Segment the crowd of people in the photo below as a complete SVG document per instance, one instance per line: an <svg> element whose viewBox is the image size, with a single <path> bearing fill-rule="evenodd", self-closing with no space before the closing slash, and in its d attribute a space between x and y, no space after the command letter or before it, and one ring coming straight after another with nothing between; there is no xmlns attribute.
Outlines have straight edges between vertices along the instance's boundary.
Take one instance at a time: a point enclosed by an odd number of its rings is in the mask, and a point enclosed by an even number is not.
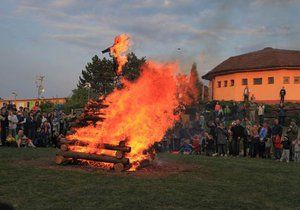
<svg viewBox="0 0 300 210"><path fill-rule="evenodd" d="M184 154L204 154L208 156L230 156L237 157L241 156L255 158L273 158L279 161L283 161L287 162L291 161L300 162L300 140L298 136L298 127L295 121L291 120L290 124L286 126L279 109L278 117L270 121L265 120L265 105L256 103L252 101L236 103L223 106L218 102L208 104L202 114L196 113L194 117L189 116L189 121L184 118L174 128L169 130L162 142L160 149L164 151L177 152Z"/></svg>
<svg viewBox="0 0 300 210"><path fill-rule="evenodd" d="M158 150L162 151L177 152L184 154L204 154L208 156L230 156L237 157L241 156L255 158L273 158L277 160L289 162L290 161L300 162L300 140L298 136L298 126L293 119L288 126L285 126L285 119L283 119L279 108L278 118L270 122L266 121L264 116L265 112L265 104L257 104L251 100L246 102L236 103L235 102L230 105L222 105L218 102L211 103L207 103L205 107L201 112L197 112L193 115L182 115L182 119L173 128L168 131L160 144L156 145ZM60 110L55 110L51 112L42 112L37 104L31 110L19 106L18 110L14 104L4 104L1 110L0 118L1 126L1 141L0 145L4 146L31 147L58 147L57 140L62 136L66 135L69 130L69 116Z"/></svg>
<svg viewBox="0 0 300 210"><path fill-rule="evenodd" d="M57 146L57 140L60 135L65 135L68 129L67 115L61 110L57 110L50 112L42 112L39 107L37 102L32 108L32 109L20 107L18 108L13 104L3 104L3 107L1 107L0 119L1 129L1 140L0 145L3 146L31 147L46 147Z"/></svg>

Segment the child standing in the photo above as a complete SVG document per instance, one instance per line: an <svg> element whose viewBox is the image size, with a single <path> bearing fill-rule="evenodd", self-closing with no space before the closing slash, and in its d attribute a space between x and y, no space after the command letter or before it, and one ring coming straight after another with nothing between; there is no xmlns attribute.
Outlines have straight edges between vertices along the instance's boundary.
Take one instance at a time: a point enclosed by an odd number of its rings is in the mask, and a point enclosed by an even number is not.
<svg viewBox="0 0 300 210"><path fill-rule="evenodd" d="M281 158L281 140L279 135L275 136L273 138L274 147L275 159L278 160Z"/></svg>
<svg viewBox="0 0 300 210"><path fill-rule="evenodd" d="M205 142L206 148L206 155L208 156L212 156L213 152L214 141L212 136L210 135L206 132L205 135L205 140L206 144Z"/></svg>
<svg viewBox="0 0 300 210"><path fill-rule="evenodd" d="M281 142L283 150L282 155L280 160L281 162L283 161L287 161L285 162L289 163L290 147L290 142L288 138L288 137L285 136L283 139L283 141Z"/></svg>
<svg viewBox="0 0 300 210"><path fill-rule="evenodd" d="M293 141L294 147L294 153L295 151L294 155L294 158L295 162L300 162L300 139L297 139Z"/></svg>

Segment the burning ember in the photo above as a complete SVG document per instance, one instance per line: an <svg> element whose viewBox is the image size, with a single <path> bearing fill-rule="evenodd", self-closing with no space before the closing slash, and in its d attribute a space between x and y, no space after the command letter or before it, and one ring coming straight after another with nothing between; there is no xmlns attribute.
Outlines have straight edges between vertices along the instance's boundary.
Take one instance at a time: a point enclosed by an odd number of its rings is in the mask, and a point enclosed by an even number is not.
<svg viewBox="0 0 300 210"><path fill-rule="evenodd" d="M121 161L106 161L110 163L120 163L129 166L130 170L135 170L145 160L151 159L151 153L147 152L151 148L154 143L160 141L168 129L180 118L178 109L183 102L182 100L189 101L185 98L181 96L189 89L183 81L187 81L180 77L176 76L179 71L179 66L175 63L163 63L147 62L141 69L141 76L134 82L130 82L122 78L123 89L116 89L104 99L104 103L108 105L107 109L101 110L106 119L101 122L96 122L96 124L76 129L74 134L67 136L67 141L72 142L75 138L77 142L73 144L68 144L68 150L82 154L88 154L94 156L89 160L97 160L98 156L104 157L103 155L112 157L116 157ZM123 46L124 42L128 44L128 36L121 35L115 38L115 45L110 49L116 57L119 67L124 65L127 59L120 55L128 46ZM103 117L100 113L98 117ZM130 159L130 166L128 164Z"/></svg>

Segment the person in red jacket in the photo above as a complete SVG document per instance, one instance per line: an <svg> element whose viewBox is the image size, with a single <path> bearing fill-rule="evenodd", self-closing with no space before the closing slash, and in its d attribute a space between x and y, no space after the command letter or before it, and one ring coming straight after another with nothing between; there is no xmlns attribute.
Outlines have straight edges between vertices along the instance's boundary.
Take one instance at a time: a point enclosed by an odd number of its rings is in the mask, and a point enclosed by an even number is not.
<svg viewBox="0 0 300 210"><path fill-rule="evenodd" d="M273 139L274 147L274 151L275 159L278 160L281 158L281 138L278 134L276 137L275 135Z"/></svg>
<svg viewBox="0 0 300 210"><path fill-rule="evenodd" d="M201 150L200 137L199 135L194 135L192 139L192 145L194 153L194 154L199 155L201 154Z"/></svg>

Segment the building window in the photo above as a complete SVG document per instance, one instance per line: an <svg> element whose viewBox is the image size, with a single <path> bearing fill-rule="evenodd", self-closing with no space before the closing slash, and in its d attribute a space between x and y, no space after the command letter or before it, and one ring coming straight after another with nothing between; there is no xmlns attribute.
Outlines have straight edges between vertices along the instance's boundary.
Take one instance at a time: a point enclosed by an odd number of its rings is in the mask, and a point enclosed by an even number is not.
<svg viewBox="0 0 300 210"><path fill-rule="evenodd" d="M274 77L268 77L268 84L274 84Z"/></svg>
<svg viewBox="0 0 300 210"><path fill-rule="evenodd" d="M248 85L248 79L244 78L243 80L242 78L242 85Z"/></svg>
<svg viewBox="0 0 300 210"><path fill-rule="evenodd" d="M230 80L230 86L234 86L234 80Z"/></svg>
<svg viewBox="0 0 300 210"><path fill-rule="evenodd" d="M262 83L262 78L254 78L253 80L253 84L256 85L261 85Z"/></svg>
<svg viewBox="0 0 300 210"><path fill-rule="evenodd" d="M228 83L228 81L226 79L224 82L224 87L227 87Z"/></svg>
<svg viewBox="0 0 300 210"><path fill-rule="evenodd" d="M289 84L290 82L290 77L283 77L283 84Z"/></svg>
<svg viewBox="0 0 300 210"><path fill-rule="evenodd" d="M221 80L220 82L219 80L217 84L219 85L217 85L219 89L221 86Z"/></svg>
<svg viewBox="0 0 300 210"><path fill-rule="evenodd" d="M300 84L300 76L295 76L294 79L294 83L296 84Z"/></svg>

